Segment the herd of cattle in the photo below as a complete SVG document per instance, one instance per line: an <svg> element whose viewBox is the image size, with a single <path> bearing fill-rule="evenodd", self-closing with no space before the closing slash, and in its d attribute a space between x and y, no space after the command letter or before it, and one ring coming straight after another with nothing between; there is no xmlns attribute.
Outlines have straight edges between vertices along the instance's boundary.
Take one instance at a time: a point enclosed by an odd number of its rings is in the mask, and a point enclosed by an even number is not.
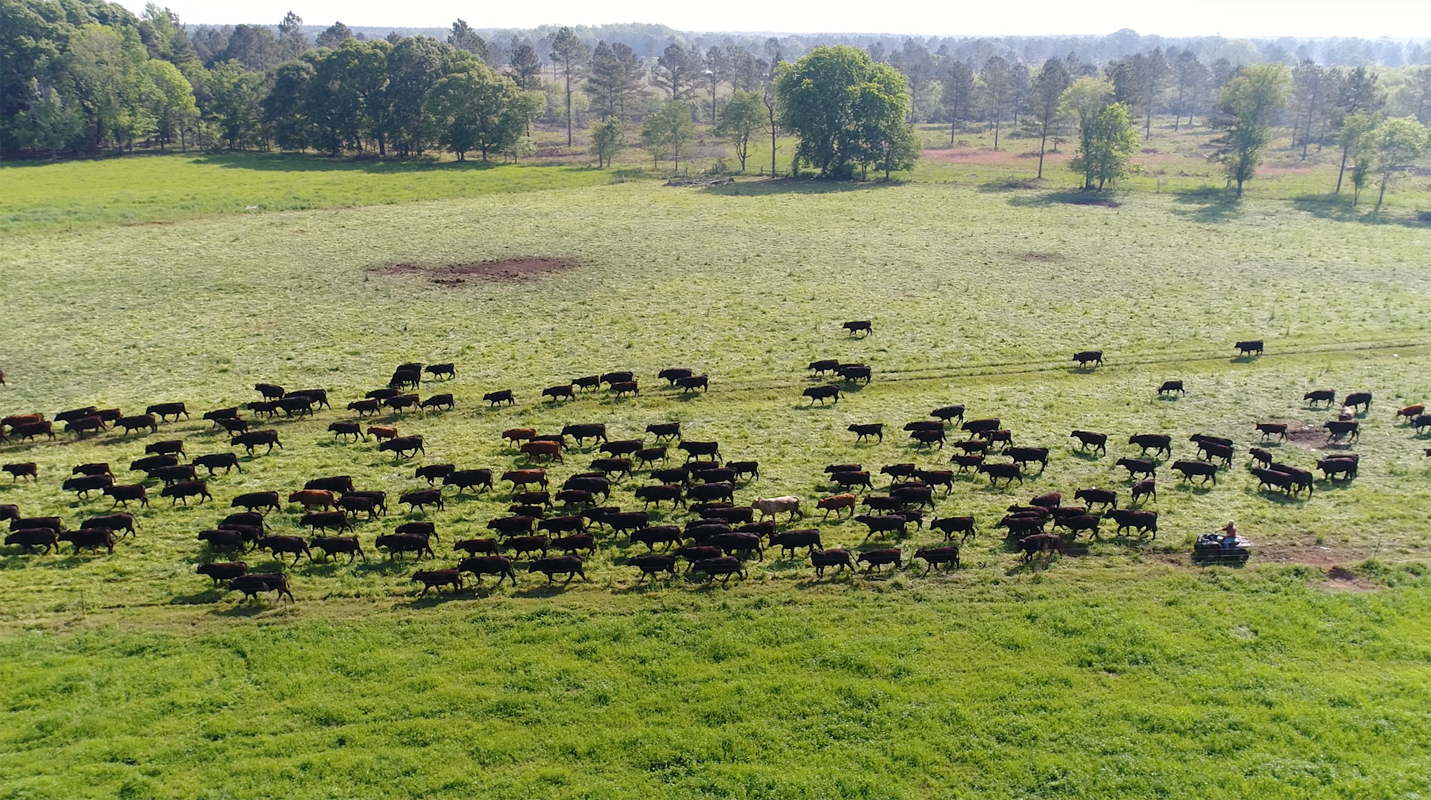
<svg viewBox="0 0 1431 800"><path fill-rule="evenodd" d="M506 471L428 463L414 469L419 488L397 494L396 505L408 507L408 519L372 540L391 559L433 557L441 535L426 509L445 509L444 492L496 492L501 483L509 487L507 514L486 522L491 537L453 540L453 552L464 554L454 567L416 571L411 580L428 589L464 588L464 575L517 582L516 564L525 558L526 572L586 579L583 557L621 538L646 550L625 560L643 581L662 572L674 577L681 562L708 578L745 577L747 561L777 547L785 559L804 549L818 578L830 569L902 567L908 555L900 545L858 551L825 547L819 528L793 526L808 515L799 496L760 497L738 505L735 495L760 478L758 461L726 461L717 442L683 439L680 422L648 424L643 438L612 439L604 423L571 424L552 434L518 427L500 433L519 461ZM858 463L831 464L823 470L828 491L813 510L851 519L867 531L864 541L894 535L896 545L914 529L940 533L943 539L912 553L930 569L960 566L960 546L979 532L974 516L937 511L960 480L982 474L992 485L1022 483L1035 464L1041 473L1049 462L1049 448L1018 446L999 418L966 419L964 405L947 405L903 426L916 453L931 453L953 442L947 468L927 469L912 463L884 464L874 471ZM264 550L282 564L285 557L368 559L355 527L361 520L381 525L391 506L386 489L360 489L350 475L315 477L300 489L243 493L229 499L231 513L196 535L201 561L197 572L251 598L267 591L293 598L284 571L255 573L232 555ZM10 523L5 543L28 553L50 553L64 541L79 551L108 551L140 527L129 504L148 508L151 487L174 505L214 501L209 481L243 466L234 451L188 455L184 438L150 442L127 469L146 478L122 483L110 463L75 464L62 486L82 499L108 497L111 507L66 531L59 516L26 516L17 505L0 505L0 519ZM1061 492L1046 492L1011 506L997 523L1026 562L1041 553L1058 553L1081 535L1099 537L1108 522L1117 535L1157 536L1158 512L1145 506L1157 498L1158 470L1173 456L1174 436L1134 433L1126 441L1139 455L1115 460L1131 484L1123 507L1117 490L1082 486L1066 502ZM253 459L284 447L276 429L257 427L261 418L308 416L331 407L325 389L296 390L260 382L254 388L264 399L201 415ZM87 406L46 417L38 413L3 417L0 441L55 439L54 425L79 438L110 431L126 435L190 416L185 403L151 404L141 416ZM453 409L456 401L450 392L418 398L424 373L434 381L456 377L453 364L402 364L386 385L346 405L359 419L387 411L397 419L410 409ZM1233 441L1195 433L1188 442L1195 457L1171 460L1170 470L1181 480L1217 484L1219 472L1234 465ZM1313 472L1277 461L1267 448L1249 447L1250 470L1264 490L1312 496ZM426 453L423 435L400 435L396 427L345 420L328 425L334 438L374 439L398 461ZM619 396L638 392L635 375L624 370L580 378L543 390L543 397L559 403L604 385ZM1371 393L1355 392L1343 398L1339 417L1326 423L1328 443L1355 442L1359 435L1357 415L1369 412ZM1359 456L1345 451L1319 460L1316 467L1330 480L1352 480L1358 475ZM845 381L870 380L870 367L824 359L809 364L810 373L836 373ZM576 449L595 457L588 468L555 486L547 466L563 462ZM667 369L657 376L682 392L709 388L708 377L687 369ZM282 513L286 501L311 537L272 534L270 512ZM1076 448L1099 459L1107 455L1108 433L1074 430ZM1419 432L1431 426L1431 416L1419 405L1399 409L1397 416ZM857 441L884 441L884 423L850 424ZM36 463L3 464L13 481L40 479ZM1288 438L1286 423L1263 422L1254 427L1263 440ZM640 510L611 504L612 493L643 479L629 491ZM1336 406L1336 392L1318 390L1303 396L1309 404ZM839 383L806 390L812 401L839 397ZM511 389L484 395L492 406L517 402ZM679 526L660 514L663 503L690 516ZM1081 365L1102 363L1101 351L1083 351L1074 357ZM1238 342L1240 352L1261 353L1261 342ZM1159 393L1183 393L1182 381L1168 381ZM852 332L870 333L868 322L845 325Z"/></svg>

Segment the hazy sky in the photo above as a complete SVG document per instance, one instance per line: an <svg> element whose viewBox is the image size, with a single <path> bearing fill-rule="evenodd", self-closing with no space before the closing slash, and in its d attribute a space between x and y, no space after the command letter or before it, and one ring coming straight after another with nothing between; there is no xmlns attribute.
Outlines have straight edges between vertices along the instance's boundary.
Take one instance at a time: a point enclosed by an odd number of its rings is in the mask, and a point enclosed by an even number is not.
<svg viewBox="0 0 1431 800"><path fill-rule="evenodd" d="M1431 0L1091 0L1014 0L1010 2L957 0L898 2L887 6L862 0L802 0L779 2L764 0L709 0L705 2L659 2L655 0L608 0L601 2L558 0L530 3L473 3L460 0L428 0L410 5L370 0L253 0L237 3L208 0L157 0L191 24L275 23L291 8L309 24L329 24L336 19L353 26L444 27L460 16L476 28L528 28L543 24L662 23L681 30L719 31L914 33L925 35L998 35L1107 34L1122 28L1167 36L1216 35L1231 37L1295 36L1300 37L1346 36L1431 38ZM120 0L136 12L142 11L146 0Z"/></svg>

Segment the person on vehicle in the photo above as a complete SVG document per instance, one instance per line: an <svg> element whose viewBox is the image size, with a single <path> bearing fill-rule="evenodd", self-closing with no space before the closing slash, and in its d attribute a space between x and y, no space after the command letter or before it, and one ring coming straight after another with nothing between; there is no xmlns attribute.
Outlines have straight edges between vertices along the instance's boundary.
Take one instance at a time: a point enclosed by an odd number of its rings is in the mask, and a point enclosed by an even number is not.
<svg viewBox="0 0 1431 800"><path fill-rule="evenodd" d="M1229 521L1226 526L1219 530L1224 534L1220 541L1221 545L1224 550L1235 550L1241 543L1237 533L1236 525L1234 521Z"/></svg>

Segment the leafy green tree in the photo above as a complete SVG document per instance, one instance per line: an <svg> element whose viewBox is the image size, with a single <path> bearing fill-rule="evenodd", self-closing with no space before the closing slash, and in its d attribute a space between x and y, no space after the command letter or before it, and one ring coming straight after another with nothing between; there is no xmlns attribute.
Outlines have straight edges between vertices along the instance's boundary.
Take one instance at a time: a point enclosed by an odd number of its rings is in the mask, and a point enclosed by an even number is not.
<svg viewBox="0 0 1431 800"><path fill-rule="evenodd" d="M149 60L143 64L148 79L153 86L150 111L155 121L155 133L162 150L164 145L177 139L182 150L187 150L187 138L199 116L192 87L182 73L171 62L160 60Z"/></svg>
<svg viewBox="0 0 1431 800"><path fill-rule="evenodd" d="M246 70L256 72L269 72L280 60L279 43L268 27L256 25L238 25L233 30L223 51L217 55L216 60L237 60Z"/></svg>
<svg viewBox="0 0 1431 800"><path fill-rule="evenodd" d="M280 23L276 51L276 59L279 63L296 59L311 48L312 44L302 31L303 21L296 13L289 11Z"/></svg>
<svg viewBox="0 0 1431 800"><path fill-rule="evenodd" d="M530 91L541 89L541 76L542 68L540 59L532 45L525 43L514 44L510 51L509 64L509 73L517 83L520 88Z"/></svg>
<svg viewBox="0 0 1431 800"><path fill-rule="evenodd" d="M1338 136L1338 144L1343 145L1350 167L1349 175L1353 191L1353 206L1358 206L1361 193L1369 183L1375 164L1377 153L1375 137L1381 121L1378 115L1370 113L1349 115L1342 123Z"/></svg>
<svg viewBox="0 0 1431 800"><path fill-rule="evenodd" d="M762 96L754 91L737 90L719 111L719 118L713 133L729 142L740 164L741 171L745 172L751 138L765 126L766 110Z"/></svg>
<svg viewBox="0 0 1431 800"><path fill-rule="evenodd" d="M433 140L432 131L428 130L427 117L423 112L426 95L442 76L443 51L440 43L429 37L405 37L394 44L387 58L387 81L386 98L390 114L388 126L392 133L392 143L402 155L421 155Z"/></svg>
<svg viewBox="0 0 1431 800"><path fill-rule="evenodd" d="M1078 148L1069 168L1084 176L1084 190L1101 190L1125 176L1139 144L1137 133L1132 127L1125 107L1111 102L1114 91L1112 81L1084 75L1074 81L1063 94L1061 101L1062 113L1077 121Z"/></svg>
<svg viewBox="0 0 1431 800"><path fill-rule="evenodd" d="M273 84L261 103L264 121L273 133L274 142L281 150L300 151L315 143L313 126L306 112L305 101L315 74L311 57L290 62L281 65L277 68Z"/></svg>
<svg viewBox="0 0 1431 800"><path fill-rule="evenodd" d="M950 145L954 144L957 132L965 121L972 119L977 102L977 89L975 73L969 65L961 61L954 60L949 62L942 76L942 104L951 121L951 130Z"/></svg>
<svg viewBox="0 0 1431 800"><path fill-rule="evenodd" d="M330 48L336 48L346 41L354 38L350 28L340 21L335 22L316 37L315 42L319 47Z"/></svg>
<svg viewBox="0 0 1431 800"><path fill-rule="evenodd" d="M1205 96L1211 73L1192 50L1181 50L1171 59L1172 81L1172 91L1171 103L1175 116L1174 131L1179 130L1182 116L1186 115L1190 126L1192 125L1193 117Z"/></svg>
<svg viewBox="0 0 1431 800"><path fill-rule="evenodd" d="M1326 109L1331 105L1329 95L1336 82L1327 69L1306 58L1292 69L1290 103L1294 113L1293 127L1293 148L1301 144L1301 159L1306 160L1313 137L1313 130L1326 114Z"/></svg>
<svg viewBox="0 0 1431 800"><path fill-rule="evenodd" d="M570 27L562 27L553 39L550 59L561 67L564 80L566 107L565 119L568 136L568 147L573 141L572 81L588 56L586 48Z"/></svg>
<svg viewBox="0 0 1431 800"><path fill-rule="evenodd" d="M488 50L486 42L463 19L459 18L453 23L447 42L451 47L476 55L484 61L488 61Z"/></svg>
<svg viewBox="0 0 1431 800"><path fill-rule="evenodd" d="M691 53L678 43L670 43L658 58L651 74L652 84L667 92L670 101L682 101L687 99L694 93L700 65L698 58L693 58Z"/></svg>
<svg viewBox="0 0 1431 800"><path fill-rule="evenodd" d="M163 59L176 66L198 59L187 32L175 13L166 8L162 9L153 2L147 4L138 27L140 36L150 53L150 58Z"/></svg>
<svg viewBox="0 0 1431 800"><path fill-rule="evenodd" d="M649 117L642 131L643 147L653 154L654 165L658 168L661 155L669 153L673 158L675 171L679 171L680 157L696 136L696 127L693 121L691 106L681 101L667 101L658 112Z"/></svg>
<svg viewBox="0 0 1431 800"><path fill-rule="evenodd" d="M1039 157L1037 178L1041 179L1048 139L1059 136L1064 117L1061 111L1061 99L1065 90L1071 85L1072 79L1060 58L1048 59L1033 80L1028 94L1026 112L1023 124L1025 134L1039 139Z"/></svg>
<svg viewBox="0 0 1431 800"><path fill-rule="evenodd" d="M361 150L363 133L370 110L382 114L383 83L373 86L375 80L385 81L386 48L390 47L384 42L361 42L349 39L317 60L303 103L303 114L311 123L310 145L336 158L346 149ZM382 147L385 140L385 116L369 127ZM369 109L364 100L371 100L373 108Z"/></svg>
<svg viewBox="0 0 1431 800"><path fill-rule="evenodd" d="M1369 146L1375 153L1374 169L1380 180L1376 211L1381 209L1388 186L1396 176L1409 170L1417 159L1423 156L1431 145L1431 132L1414 117L1388 119L1371 133Z"/></svg>
<svg viewBox="0 0 1431 800"><path fill-rule="evenodd" d="M897 126L904 126L909 106L907 86L903 76L887 64L876 64L864 50L847 46L817 46L793 65L782 66L776 81L781 127L794 132L799 139L795 157L819 169L821 178L850 179L855 168L877 163L886 154L871 150L877 142L893 136ZM880 114L881 118L867 118L871 114Z"/></svg>
<svg viewBox="0 0 1431 800"><path fill-rule="evenodd" d="M264 79L262 74L246 71L236 59L218 63L210 73L209 89L212 95L211 112L218 127L220 135L227 143L230 150L262 144L262 127L260 113Z"/></svg>
<svg viewBox="0 0 1431 800"><path fill-rule="evenodd" d="M911 38L907 38L900 49L891 53L889 61L906 79L910 98L910 116L913 121L922 121L928 117L928 108L933 104L930 100L937 67L936 60L926 47Z"/></svg>
<svg viewBox="0 0 1431 800"><path fill-rule="evenodd" d="M1137 152L1140 140L1126 107L1120 103L1112 103L1099 110L1080 131L1080 149L1070 163L1070 168L1077 172L1082 172L1085 178L1085 189L1096 189L1101 192L1107 187L1115 184L1130 173L1132 156Z"/></svg>
<svg viewBox="0 0 1431 800"><path fill-rule="evenodd" d="M624 145L624 126L619 118L613 116L595 128L592 133L593 144L590 152L598 157L598 168L609 167Z"/></svg>
<svg viewBox="0 0 1431 800"><path fill-rule="evenodd" d="M1280 64L1259 64L1247 67L1236 77L1230 80L1220 92L1216 112L1211 124L1224 133L1213 142L1218 146L1212 158L1223 164L1230 182L1236 183L1236 197L1242 198L1244 183L1253 177L1273 136L1273 126L1286 103L1289 80L1287 67Z"/></svg>
<svg viewBox="0 0 1431 800"><path fill-rule="evenodd" d="M629 46L618 42L612 46L601 40L593 52L585 86L588 93L603 119L613 116L621 117L626 115L627 103L641 94L644 71L639 59Z"/></svg>
<svg viewBox="0 0 1431 800"><path fill-rule="evenodd" d="M1355 115L1368 114L1378 115L1382 113L1386 99L1379 87L1377 75L1363 67L1358 67L1349 71L1341 82L1333 125L1338 130L1337 141L1343 144L1337 184L1333 194L1340 194L1347 165L1351 156L1350 145L1346 142L1354 140L1341 136L1340 131L1347 119Z"/></svg>
<svg viewBox="0 0 1431 800"><path fill-rule="evenodd" d="M531 108L526 96L509 77L498 75L479 64L473 64L471 70L446 76L437 82L428 94L427 109L437 128L439 141L458 155L458 160L465 160L465 152L478 150L483 161L489 160L489 155L512 152L524 135Z"/></svg>
<svg viewBox="0 0 1431 800"><path fill-rule="evenodd" d="M710 105L709 119L714 123L718 120L717 97L720 86L724 83L732 83L732 64L728 51L718 46L712 46L703 57L702 61L704 82L708 93Z"/></svg>
<svg viewBox="0 0 1431 800"><path fill-rule="evenodd" d="M979 75L982 85L982 98L985 111L992 119L994 130L993 150L998 152L1001 124L1012 101L1014 88L1012 72L1008 61L1001 56L989 57Z"/></svg>

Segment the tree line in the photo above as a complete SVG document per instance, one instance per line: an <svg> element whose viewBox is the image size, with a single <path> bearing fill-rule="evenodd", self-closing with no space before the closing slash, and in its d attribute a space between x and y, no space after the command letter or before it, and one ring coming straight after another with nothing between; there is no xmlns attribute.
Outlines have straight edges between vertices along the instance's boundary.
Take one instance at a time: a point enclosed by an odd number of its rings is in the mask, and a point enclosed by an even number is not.
<svg viewBox="0 0 1431 800"><path fill-rule="evenodd" d="M1194 48L1152 48L1097 65L1072 52L1032 65L1012 55L1007 41L980 62L908 37L897 50L876 39L866 48L821 44L787 63L782 38L768 36L757 47L728 42L703 49L671 40L652 58L621 41L590 40L577 28L542 29L499 46L459 18L442 39L421 35L366 39L338 21L309 40L302 19L290 12L278 25L188 29L172 12L151 4L140 17L103 0L0 0L0 156L79 154L169 146L412 156L444 151L461 158L519 158L535 151L530 128L537 119L564 127L569 147L587 124L597 165L606 166L632 142L680 169L702 124L728 144L744 172L753 142L769 137L773 175L777 137L783 129L799 138L792 171L809 166L826 178L905 170L919 154L913 123L947 123L950 143L972 122L987 126L997 151L1011 133L1038 141L1040 179L1046 153L1071 139L1086 189L1107 188L1126 175L1139 138L1151 135L1154 115L1171 115L1174 129L1201 122L1219 130L1216 156L1240 192L1270 145L1275 127L1284 126L1302 157L1327 147L1336 148L1340 164L1336 192L1349 185L1355 198L1375 175L1383 187L1416 156L1415 134L1431 115L1431 67L1384 70L1322 66L1312 61L1236 65L1228 49L1207 64Z"/></svg>

